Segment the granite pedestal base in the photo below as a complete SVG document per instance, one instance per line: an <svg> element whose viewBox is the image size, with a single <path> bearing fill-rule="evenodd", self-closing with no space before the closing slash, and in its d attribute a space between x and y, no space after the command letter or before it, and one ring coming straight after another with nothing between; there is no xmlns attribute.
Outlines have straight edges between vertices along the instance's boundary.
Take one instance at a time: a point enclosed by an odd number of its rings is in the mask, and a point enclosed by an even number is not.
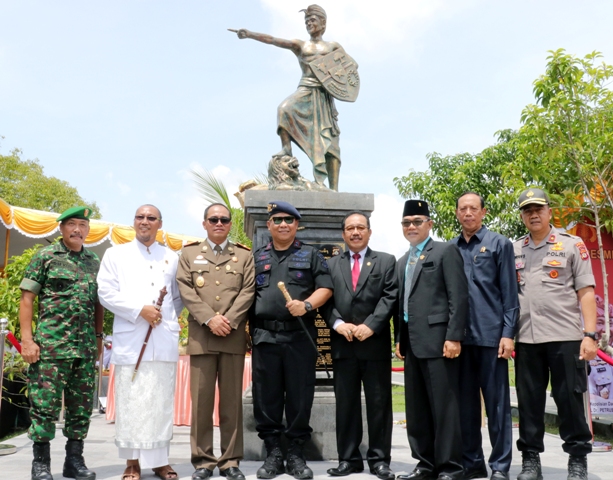
<svg viewBox="0 0 613 480"><path fill-rule="evenodd" d="M268 219L268 203L272 201L285 201L297 208L302 216L296 238L306 243L317 246L326 258L344 251L341 227L341 221L346 214L352 211L361 211L370 216L374 208L374 195L353 193L286 191L267 191L247 190L245 194L244 207L244 228L247 235L252 239L254 250L270 242L270 235L266 223ZM313 429L311 440L303 447L307 460L333 460L338 458L336 443L336 409L333 388L326 380L325 375L322 371L318 371L310 424ZM244 444L244 460L265 460L266 454L263 442L258 436L255 427L251 389L247 389L243 398ZM319 349L326 359L326 363L330 362L329 332L325 340L320 333L318 340ZM364 435L361 447L362 455L365 456L368 442L364 398L362 394L362 419ZM285 437L282 437L282 449L286 449ZM327 326L323 323L319 330L327 330Z"/></svg>
<svg viewBox="0 0 613 480"><path fill-rule="evenodd" d="M310 425L313 429L311 440L305 443L303 452L308 461L333 460L338 459L336 443L336 425L335 418L336 412L335 397L332 387L324 386L317 386L315 390L315 396L312 409ZM244 456L244 460L259 460L263 461L266 457L266 452L263 441L258 437L253 411L253 399L250 387L245 392L243 398ZM366 457L368 438L366 419L365 400L362 392L362 413L363 441L360 448L363 458ZM287 440L282 435L281 440L282 448L285 454L287 450Z"/></svg>

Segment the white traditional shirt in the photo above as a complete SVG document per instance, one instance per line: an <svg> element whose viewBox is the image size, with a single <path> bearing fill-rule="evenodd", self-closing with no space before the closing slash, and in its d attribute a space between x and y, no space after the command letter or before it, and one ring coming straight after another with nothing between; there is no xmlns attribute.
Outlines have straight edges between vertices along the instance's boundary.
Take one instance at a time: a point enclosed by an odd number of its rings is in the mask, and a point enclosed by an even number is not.
<svg viewBox="0 0 613 480"><path fill-rule="evenodd" d="M130 365L136 363L150 324L139 315L144 305L155 305L159 297L161 289L166 286L167 292L161 308L162 322L153 329L143 356L142 361L178 361L178 340L180 328L178 317L183 307L176 281L178 255L169 249L157 243L148 247L136 240L126 244L118 245L107 250L103 258L98 276L98 293L101 304L115 315L113 327L113 343L111 363L118 365Z"/></svg>

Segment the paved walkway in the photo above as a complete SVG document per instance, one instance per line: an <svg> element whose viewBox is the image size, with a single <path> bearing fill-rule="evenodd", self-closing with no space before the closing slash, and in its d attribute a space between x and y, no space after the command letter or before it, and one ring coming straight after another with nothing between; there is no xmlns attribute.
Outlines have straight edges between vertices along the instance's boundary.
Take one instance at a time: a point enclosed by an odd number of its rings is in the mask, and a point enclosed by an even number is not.
<svg viewBox="0 0 613 480"><path fill-rule="evenodd" d="M107 422L102 414L94 414L89 434L85 446L85 455L87 466L97 472L97 480L112 479L119 479L124 468L124 462L117 458L117 451L114 445L114 425ZM30 472L32 456L32 444L25 434L5 442L19 447L16 454L0 457L0 471L3 477L12 480L26 480L30 478ZM567 457L561 449L561 441L557 436L545 434L545 453L541 455L545 480L566 480L566 471ZM189 427L175 427L170 452L170 461L182 479L189 479L193 470L190 461ZM406 430L402 422L404 414L395 414L394 418L398 423L394 425L393 432L392 468L396 473L411 472L416 463L411 456L406 437ZM606 453L594 453L589 456L590 480L613 480L613 452ZM51 442L52 460L52 472L56 480L61 480L65 441L59 429L56 439ZM330 462L308 462L317 479L330 479L325 471L338 463ZM241 468L249 480L255 480L255 474L262 462L241 462ZM515 479L520 470L521 460L520 454L515 449L510 478ZM367 473L350 475L350 480L372 480L377 478ZM490 449L486 430L483 430L484 440L484 450L488 456ZM151 471L143 471L143 479L156 479ZM281 475L278 480L291 480L289 475ZM223 480L216 470L214 478ZM218 431L216 431L216 444L218 441ZM516 428L513 435L517 436Z"/></svg>

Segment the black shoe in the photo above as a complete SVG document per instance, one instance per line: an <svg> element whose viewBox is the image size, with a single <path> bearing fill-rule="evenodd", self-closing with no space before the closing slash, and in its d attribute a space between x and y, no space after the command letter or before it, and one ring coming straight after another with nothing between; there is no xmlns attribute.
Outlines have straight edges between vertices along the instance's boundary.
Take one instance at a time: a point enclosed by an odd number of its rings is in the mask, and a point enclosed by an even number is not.
<svg viewBox="0 0 613 480"><path fill-rule="evenodd" d="M220 474L222 477L226 477L231 480L245 480L245 476L244 475L238 467L229 467L229 468L222 470L220 470Z"/></svg>
<svg viewBox="0 0 613 480"><path fill-rule="evenodd" d="M53 480L50 470L50 447L49 442L33 442L33 459L31 473L31 480Z"/></svg>
<svg viewBox="0 0 613 480"><path fill-rule="evenodd" d="M337 467L328 469L327 473L332 476L346 476L353 473L358 473L363 471L363 466L360 468L352 466L349 462L345 461L341 461Z"/></svg>
<svg viewBox="0 0 613 480"><path fill-rule="evenodd" d="M197 468L191 476L192 480L206 480L213 476L213 471L209 469L205 468Z"/></svg>
<svg viewBox="0 0 613 480"><path fill-rule="evenodd" d="M464 479L467 480L483 478L487 478L488 476L487 468L483 464L480 468L474 469L465 470L464 473Z"/></svg>
<svg viewBox="0 0 613 480"><path fill-rule="evenodd" d="M492 476L491 474L490 480L509 480L509 473L496 470L492 472Z"/></svg>
<svg viewBox="0 0 613 480"><path fill-rule="evenodd" d="M522 470L518 476L516 480L541 480L543 479L541 467L540 456L538 452L528 451L522 451Z"/></svg>
<svg viewBox="0 0 613 480"><path fill-rule="evenodd" d="M384 464L379 465L374 467L370 469L371 474L376 475L379 479L384 480L395 480L395 475L388 465Z"/></svg>
<svg viewBox="0 0 613 480"><path fill-rule="evenodd" d="M83 456L83 441L79 440L69 439L66 444L65 451L66 449L66 456L63 468L63 477L72 478L79 480L95 480L96 476L95 472L88 469L85 464Z"/></svg>
<svg viewBox="0 0 613 480"><path fill-rule="evenodd" d="M419 468L415 468L410 474L402 475L398 475L396 480L433 480L437 477L430 471L423 470Z"/></svg>
<svg viewBox="0 0 613 480"><path fill-rule="evenodd" d="M268 451L268 455L263 465L257 470L256 477L260 479L271 479L276 477L276 476L285 472L285 468L283 462L283 455L281 450L277 445Z"/></svg>
<svg viewBox="0 0 613 480"><path fill-rule="evenodd" d="M581 456L571 455L570 454L568 462L568 473L567 480L587 480L588 476L587 471L587 459L585 455Z"/></svg>
<svg viewBox="0 0 613 480"><path fill-rule="evenodd" d="M288 474L299 480L312 479L313 477L313 473L311 469L307 466L306 462L301 453L291 452L288 456L286 464L286 470Z"/></svg>

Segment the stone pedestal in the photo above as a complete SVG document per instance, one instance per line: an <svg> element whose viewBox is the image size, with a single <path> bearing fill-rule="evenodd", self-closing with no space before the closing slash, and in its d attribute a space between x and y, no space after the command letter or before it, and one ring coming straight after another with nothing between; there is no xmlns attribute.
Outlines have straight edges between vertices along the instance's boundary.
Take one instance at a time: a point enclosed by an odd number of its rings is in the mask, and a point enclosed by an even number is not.
<svg viewBox="0 0 613 480"><path fill-rule="evenodd" d="M278 191L258 191L246 190L244 205L244 229L253 242L254 250L271 241L266 223L268 219L268 203L275 200L288 202L298 209L302 217L297 237L301 241L319 247L323 255L328 258L343 251L345 247L342 239L341 222L346 213L357 210L369 216L374 209L374 194L368 194L325 192ZM332 386L325 384L325 374L319 370L310 424L313 429L312 438L303 448L307 460L333 460L338 458L336 443L335 398ZM253 399L249 388L243 398L244 448L244 460L264 460L266 455L263 442L257 435L253 413ZM363 443L360 448L365 458L368 441L364 398L362 394L362 407ZM320 352L329 360L329 346L319 334L318 343ZM328 330L320 327L319 331ZM281 445L285 449L285 442Z"/></svg>
<svg viewBox="0 0 613 480"><path fill-rule="evenodd" d="M336 440L336 424L335 417L336 413L335 398L332 386L318 386L316 388L310 424L313 429L311 440L304 445L304 452L306 459L310 461L331 460L338 459ZM245 392L243 399L244 456L244 460L262 461L267 457L263 441L258 437L253 413L253 401L251 387ZM368 439L368 433L366 421L365 399L362 391L362 412L363 442L360 447L363 458L366 458ZM282 436L281 441L283 452L287 451L287 440Z"/></svg>

